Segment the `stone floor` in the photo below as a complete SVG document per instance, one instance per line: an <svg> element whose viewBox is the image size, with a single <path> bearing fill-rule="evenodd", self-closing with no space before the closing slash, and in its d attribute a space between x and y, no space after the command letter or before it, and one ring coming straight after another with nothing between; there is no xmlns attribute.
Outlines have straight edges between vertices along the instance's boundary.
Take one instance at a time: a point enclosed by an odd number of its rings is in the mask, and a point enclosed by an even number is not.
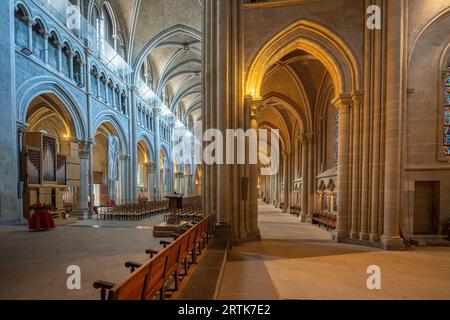
<svg viewBox="0 0 450 320"><path fill-rule="evenodd" d="M141 262L149 257L144 254L146 248L160 249L159 240L166 240L162 238L155 239L152 235L152 227L162 222L163 215L140 221L102 221L90 220L71 225L61 226L51 231L41 232L28 231L25 227L14 227L0 226L0 299L99 299L99 294L92 286L93 282L100 279L115 282L125 277L128 273L124 266L125 261L130 260ZM69 275L66 274L67 266L76 265L81 268L81 290L67 290L66 282Z"/></svg>
<svg viewBox="0 0 450 320"><path fill-rule="evenodd" d="M298 219L264 204L260 204L259 224L263 240L259 242L249 243L234 248L229 254L229 259L225 267L224 276L218 299L366 299L450 299L450 247L416 247L404 252L387 252L376 249L346 244L338 244L331 241L329 233L310 224L301 223ZM367 268L372 265L381 267L381 290L367 290Z"/></svg>

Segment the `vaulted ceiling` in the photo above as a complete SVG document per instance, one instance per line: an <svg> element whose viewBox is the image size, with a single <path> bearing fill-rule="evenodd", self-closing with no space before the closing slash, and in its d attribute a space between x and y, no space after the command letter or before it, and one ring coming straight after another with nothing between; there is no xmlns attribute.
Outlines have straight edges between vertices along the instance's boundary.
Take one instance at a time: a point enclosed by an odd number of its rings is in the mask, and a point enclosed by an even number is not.
<svg viewBox="0 0 450 320"><path fill-rule="evenodd" d="M288 151L292 144L289 138L313 131L315 119L320 111L320 107L326 94L328 87L332 84L330 74L323 64L315 57L301 50L294 50L281 59L270 67L266 74L262 85L261 92L264 99L260 117L267 125L279 129L284 146Z"/></svg>
<svg viewBox="0 0 450 320"><path fill-rule="evenodd" d="M120 31L127 43L127 62L136 72L140 72L145 60L151 75L151 88L157 96L161 97L162 93L167 89L170 98L168 107L176 114L176 107L181 107L180 119L188 124L189 116L194 123L201 119L201 27L202 19L201 2L197 0L109 0L116 16ZM104 0L94 0L99 6Z"/></svg>

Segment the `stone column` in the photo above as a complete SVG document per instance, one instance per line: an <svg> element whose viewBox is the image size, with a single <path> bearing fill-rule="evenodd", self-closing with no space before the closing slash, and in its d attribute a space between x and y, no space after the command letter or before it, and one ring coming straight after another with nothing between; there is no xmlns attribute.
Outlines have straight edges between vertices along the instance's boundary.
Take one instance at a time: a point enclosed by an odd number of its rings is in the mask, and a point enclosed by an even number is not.
<svg viewBox="0 0 450 320"><path fill-rule="evenodd" d="M155 195L157 201L161 199L161 179L160 174L161 170L160 163L160 152L161 148L160 135L160 119L161 109L156 107L157 108L153 108L154 117L155 121L155 131L154 129L155 145L155 183L153 187L155 192L154 191Z"/></svg>
<svg viewBox="0 0 450 320"><path fill-rule="evenodd" d="M338 209L337 216L337 226L334 235L334 239L340 242L347 240L349 233L349 219L350 207L349 203L350 187L350 157L349 153L350 147L350 110L352 102L350 95L341 95L334 103L338 109L339 115L339 135L338 142L339 146L338 155L338 175L337 190L338 194L337 205Z"/></svg>
<svg viewBox="0 0 450 320"><path fill-rule="evenodd" d="M309 189L308 172L308 152L310 135L304 134L302 137L302 146L301 150L302 164L302 190L301 217L301 221L306 222L308 218L308 193Z"/></svg>
<svg viewBox="0 0 450 320"><path fill-rule="evenodd" d="M289 204L289 165L290 153L285 151L284 156L284 168L283 172L284 178L283 176L284 184L284 205L283 212L287 213L290 207Z"/></svg>
<svg viewBox="0 0 450 320"><path fill-rule="evenodd" d="M94 192L93 169L93 159L94 141L95 133L92 132L92 114L91 110L92 90L92 86L90 76L89 63L93 52L89 49L85 49L86 59L86 63L82 65L85 71L83 74L84 78L84 82L86 86L86 108L88 128L89 156L89 175L88 179L89 187L89 193L90 205L89 209L91 214L93 213L94 200Z"/></svg>
<svg viewBox="0 0 450 320"><path fill-rule="evenodd" d="M147 165L146 163L147 169L147 192L148 200L150 201L154 201L154 176L156 168L156 165L153 163L148 163Z"/></svg>
<svg viewBox="0 0 450 320"><path fill-rule="evenodd" d="M275 195L276 207L277 209L280 205L280 201L281 185L281 173L283 165L282 166L282 161L280 161L280 165L279 172L276 174L275 179Z"/></svg>
<svg viewBox="0 0 450 320"><path fill-rule="evenodd" d="M46 32L45 32L43 36L44 36L44 63L47 64L48 62L48 39L50 36L50 34Z"/></svg>
<svg viewBox="0 0 450 320"><path fill-rule="evenodd" d="M352 161L352 174L351 219L351 225L350 234L349 234L352 239L360 239L359 228L360 224L359 223L360 218L359 213L360 213L359 208L359 197L361 188L360 173L360 133L361 109L363 101L363 92L356 92L353 96L353 132L352 141L353 146L351 163Z"/></svg>
<svg viewBox="0 0 450 320"><path fill-rule="evenodd" d="M381 241L385 249L399 249L404 247L403 241L400 236L399 228L401 205L401 200L402 142L401 134L402 122L402 105L406 92L403 81L404 81L403 71L404 65L404 43L405 35L404 24L405 10L404 0L397 0L393 1L387 1L386 5L387 13L387 21L386 76L386 129L385 152L385 186L384 217L384 231Z"/></svg>
<svg viewBox="0 0 450 320"><path fill-rule="evenodd" d="M249 166L249 212L250 228L247 232L248 240L260 240L261 238L258 223L258 180L259 172L257 163L251 163L247 166ZM259 127L258 122L259 108L262 100L252 99L249 112L250 112L250 119L249 130L254 130L257 134ZM248 146L249 153L252 147ZM256 160L258 159L258 155L256 155ZM249 159L251 159L251 155L249 155ZM255 135L258 137L258 134Z"/></svg>
<svg viewBox="0 0 450 320"><path fill-rule="evenodd" d="M370 231L367 225L367 231L370 232L369 239L373 242L380 242L380 238L383 231L383 213L384 209L383 198L384 171L383 164L385 158L384 151L384 145L385 133L384 126L385 122L383 93L385 82L385 75L384 70L385 64L383 48L384 48L383 41L385 39L388 27L381 30L376 30L372 31L373 53L373 59L371 62L373 72L371 81L373 82L371 100L373 101L372 110L372 115L371 132L373 136L372 141L373 146L371 152L372 156L371 169L371 194L370 192L371 200L369 208L370 216ZM373 4L382 6L384 1L378 0ZM382 11L386 14L386 9Z"/></svg>
<svg viewBox="0 0 450 320"><path fill-rule="evenodd" d="M33 41L32 43L33 36L32 32L33 33L32 29L34 24L36 23L32 18L28 18L27 24L28 28L28 48L32 53L33 49Z"/></svg>
<svg viewBox="0 0 450 320"><path fill-rule="evenodd" d="M89 213L88 198L89 189L88 184L88 172L89 158L90 150L89 143L85 141L81 141L79 145L80 169L80 188L78 194L77 209L76 211L85 218L87 218Z"/></svg>
<svg viewBox="0 0 450 320"><path fill-rule="evenodd" d="M130 188L129 192L130 202L136 202L137 200L138 187L137 184L137 153L138 155L137 146L137 136L136 117L137 119L136 110L136 102L137 86L128 86L129 98L129 112L130 134L129 141L130 145L129 147L131 160L130 165L130 173L128 177ZM119 107L121 103L119 100Z"/></svg>
<svg viewBox="0 0 450 320"><path fill-rule="evenodd" d="M126 173L129 169L130 161L131 158L130 155L121 155L119 159L120 159L120 170L119 174L120 188L120 193L121 199L115 199L117 203L119 200L121 204L126 204L133 203L137 200L133 199L130 199L128 189L127 187L128 185L126 177ZM115 185L117 185L117 181L114 181Z"/></svg>
<svg viewBox="0 0 450 320"><path fill-rule="evenodd" d="M315 181L315 160L314 162L315 156L315 146L314 141L315 137L313 133L310 133L308 137L309 142L308 151L308 205L307 218L307 222L312 222L313 213L314 213L315 187L314 189Z"/></svg>

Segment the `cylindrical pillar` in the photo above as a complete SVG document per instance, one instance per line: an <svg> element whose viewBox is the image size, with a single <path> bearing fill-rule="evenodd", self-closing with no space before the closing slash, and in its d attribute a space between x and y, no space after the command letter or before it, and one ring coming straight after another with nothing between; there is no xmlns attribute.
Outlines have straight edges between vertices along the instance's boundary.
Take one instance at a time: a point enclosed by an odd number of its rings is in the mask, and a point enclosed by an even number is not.
<svg viewBox="0 0 450 320"><path fill-rule="evenodd" d="M385 174L384 231L381 241L385 249L398 249L404 246L403 241L400 236L399 224L400 220L401 202L401 179L402 143L401 139L402 117L402 102L405 100L403 94L406 93L403 82L404 38L404 21L405 11L404 0L392 0L387 2L386 6L387 12L387 39L388 45L386 49L386 110L385 114L386 124L385 155Z"/></svg>
<svg viewBox="0 0 450 320"><path fill-rule="evenodd" d="M154 132L155 142L155 177L154 181L155 183L152 187L154 191L155 195L157 201L161 199L161 179L160 174L161 170L160 161L160 148L161 150L160 141L160 119L161 109L157 108L154 108L153 110L155 122L155 128Z"/></svg>
<svg viewBox="0 0 450 320"><path fill-rule="evenodd" d="M88 143L83 141L79 145L80 169L80 188L78 193L77 210L78 212L82 213L85 218L86 218L89 211L88 200L88 176L89 154L89 147Z"/></svg>
<svg viewBox="0 0 450 320"><path fill-rule="evenodd" d="M345 241L348 237L349 233L349 218L350 208L349 203L350 189L350 159L349 155L350 145L350 110L352 102L350 95L341 95L335 102L336 107L338 108L339 116L339 120L338 124L339 132L338 143L339 147L338 152L338 169L337 188L338 192L337 197L337 205L338 209L337 216L337 224L334 236L335 240L339 242Z"/></svg>
<svg viewBox="0 0 450 320"><path fill-rule="evenodd" d="M360 178L360 132L361 110L363 99L363 92L357 92L353 97L353 133L352 139L353 149L351 163L352 161L352 180L351 213L351 220L350 237L353 239L359 239L360 236L359 231L359 222L360 218L359 213L359 203L360 203L359 199L361 183Z"/></svg>
<svg viewBox="0 0 450 320"><path fill-rule="evenodd" d="M308 193L309 189L308 172L308 159L309 135L305 133L302 137L301 157L302 159L302 188L301 211L301 219L303 222L307 221L308 215Z"/></svg>

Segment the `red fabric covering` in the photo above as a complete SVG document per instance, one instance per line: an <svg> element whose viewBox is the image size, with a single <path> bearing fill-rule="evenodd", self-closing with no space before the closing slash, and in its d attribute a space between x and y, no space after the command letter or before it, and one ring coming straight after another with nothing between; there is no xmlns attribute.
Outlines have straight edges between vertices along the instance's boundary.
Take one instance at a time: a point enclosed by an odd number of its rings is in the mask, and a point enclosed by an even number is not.
<svg viewBox="0 0 450 320"><path fill-rule="evenodd" d="M116 205L115 201L114 200L110 200L109 202L108 200L107 206L110 207L115 207Z"/></svg>
<svg viewBox="0 0 450 320"><path fill-rule="evenodd" d="M29 229L35 230L39 230L44 229L46 230L55 228L55 226L52 216L48 211L47 213L43 213L33 214L29 220Z"/></svg>

